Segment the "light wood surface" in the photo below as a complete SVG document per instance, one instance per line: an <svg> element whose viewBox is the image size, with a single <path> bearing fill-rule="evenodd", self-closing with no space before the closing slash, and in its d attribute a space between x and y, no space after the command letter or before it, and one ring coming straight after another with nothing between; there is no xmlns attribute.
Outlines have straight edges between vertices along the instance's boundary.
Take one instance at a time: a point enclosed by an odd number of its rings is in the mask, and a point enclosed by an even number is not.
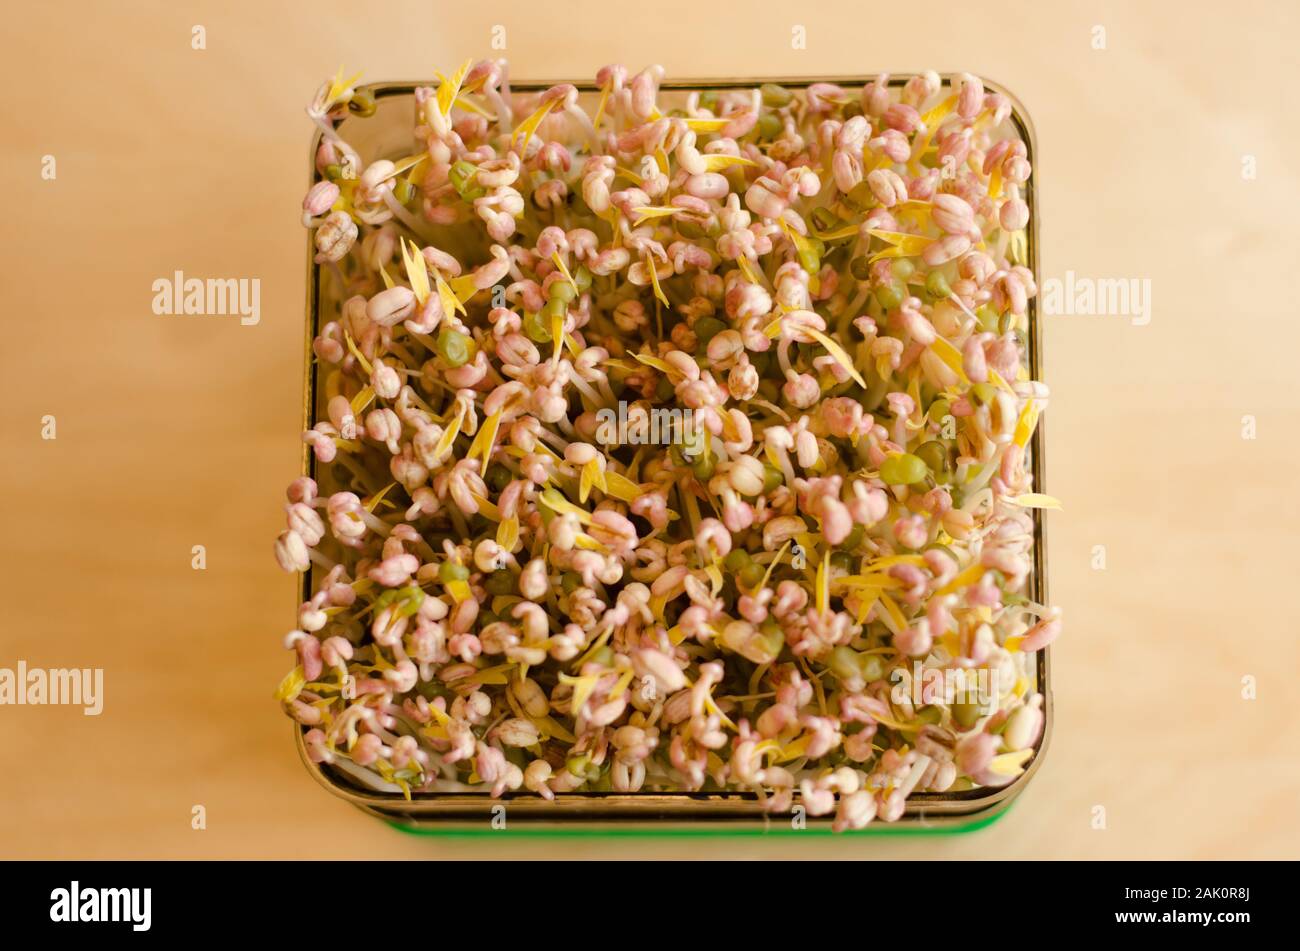
<svg viewBox="0 0 1300 951"><path fill-rule="evenodd" d="M521 856L1114 857L1296 857L1300 852L1300 735L1295 722L1300 645L1289 596L1296 588L1297 297L1294 291L1298 148L1292 47L1300 19L1292 3L870 4L537 3L55 3L16 4L0 41L7 77L0 159L5 187L3 368L0 665L104 667L106 704L99 718L66 707L0 707L0 857L482 857ZM948 839L440 841L405 838L322 792L299 766L271 692L289 662L278 641L292 623L293 583L274 566L270 546L282 523L282 490L297 468L305 239L298 220L311 129L301 107L340 62L374 80L420 78L491 51L492 25L502 24L515 78L575 78L611 61L664 64L670 75L854 74L885 68L971 70L1006 84L1025 104L1038 128L1043 275L1150 278L1153 309L1146 327L1121 318L1051 317L1046 322L1048 489L1066 504L1050 517L1050 587L1068 622L1054 655L1057 722L1048 760L1008 818L986 831ZM261 278L261 323L153 315L151 283L179 269L192 276ZM207 570L191 570L191 546L206 545ZM41 417L57 417L57 440L41 440ZM191 830L192 805L207 808L207 830ZM793 25L806 26L807 50L790 48ZM193 25L206 27L206 50L190 49ZM1257 677L1258 700L1241 699L1245 675ZM57 157L57 179L40 178L45 154ZM1256 417L1257 439L1242 439L1242 416ZM1105 545L1106 570L1091 568L1095 545ZM1092 829L1093 807L1106 808L1106 830ZM1242 179L1245 155L1256 157L1257 178ZM1106 50L1093 49L1094 26L1106 29Z"/></svg>

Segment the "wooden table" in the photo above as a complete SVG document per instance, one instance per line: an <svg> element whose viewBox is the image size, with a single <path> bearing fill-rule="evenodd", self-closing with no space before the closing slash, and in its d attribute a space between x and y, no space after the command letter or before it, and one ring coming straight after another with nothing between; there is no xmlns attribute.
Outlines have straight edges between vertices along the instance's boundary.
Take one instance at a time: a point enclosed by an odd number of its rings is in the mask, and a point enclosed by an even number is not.
<svg viewBox="0 0 1300 951"><path fill-rule="evenodd" d="M1295 370L1300 321L1294 285L1299 168L1292 41L1300 25L1294 5L1252 2L1155 13L1101 0L1066 12L1035 3L931 4L933 15L839 0L815 6L755 2L738 41L739 7L664 0L681 25L672 35L634 28L612 3L574 2L563 21L533 5L414 3L363 18L355 5L324 1L298 11L270 3L19 4L10 12L3 42L8 81L0 161L6 187L3 430L2 664L104 667L106 699L101 717L59 707L0 707L0 855L12 857L449 856L1293 857L1300 853L1300 747L1295 704L1300 641L1291 604L1300 513L1294 494L1300 409ZM285 483L296 473L305 240L298 219L311 130L302 105L340 62L372 79L424 78L469 56L492 55L493 24L502 25L515 77L586 76L608 60L664 63L670 75L851 74L882 67L978 71L1009 86L1038 125L1044 275L1150 279L1151 322L1109 317L1050 317L1046 325L1048 488L1066 507L1050 516L1051 587L1068 623L1054 654L1057 730L1045 766L1006 820L980 833L949 839L638 841L421 841L388 830L320 791L299 766L271 692L290 661L278 640L292 624L292 583L271 560ZM261 320L154 315L152 282L180 269L188 275L261 279ZM41 439L41 417L56 416L57 439ZM193 805L206 807L207 830L191 829ZM193 545L206 546L206 570L191 569ZM1258 699L1241 699L1245 675L1257 678ZM55 155L56 179L42 180L42 156ZM807 49L791 49L793 26L805 26ZM191 48L194 25L204 26L206 49ZM1255 417L1256 439L1241 438L1245 415ZM1106 829L1091 828L1096 805L1106 808Z"/></svg>

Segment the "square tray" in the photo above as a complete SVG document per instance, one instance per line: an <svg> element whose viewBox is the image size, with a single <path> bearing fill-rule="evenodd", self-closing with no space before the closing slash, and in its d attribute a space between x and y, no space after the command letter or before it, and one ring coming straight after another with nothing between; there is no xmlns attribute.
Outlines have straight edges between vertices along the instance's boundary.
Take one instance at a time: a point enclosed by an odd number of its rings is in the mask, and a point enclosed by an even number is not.
<svg viewBox="0 0 1300 951"><path fill-rule="evenodd" d="M295 743L306 769L331 793L400 828L423 834L476 835L679 835L830 834L829 817L808 820L807 829L793 830L786 816L765 813L753 793L615 793L585 792L558 794L552 803L526 791L494 799L485 794L414 794L412 799L363 789L338 772L310 761L303 740L305 729L294 726ZM1044 755L1054 720L1048 647L1037 652L1034 689L1043 694L1044 727L1034 753L1021 776L1006 786L941 793L917 793L908 798L905 816L893 823L874 822L851 835L966 832L985 827L1000 818L1033 777ZM357 86L374 94L377 110L365 120L350 116L339 123L349 142L368 160L409 154L414 90L437 82L385 82ZM307 243L307 285L303 407L304 429L322 416L311 344L320 326L334 317L340 302L326 299L326 272L313 262L314 250L310 236ZM1034 170L1021 193L1030 210L1024 263L1038 277L1038 225L1036 143L1033 125L1017 99L997 84L983 79L986 89L1004 95L1013 106L1009 119L1025 145ZM661 86L661 104L670 105L695 90L747 88L773 82L795 90L824 81L855 89L873 80L871 76L664 81ZM1031 509L1034 526L1033 568L1028 579L1029 596L1039 603L1047 603L1046 539L1043 512ZM1037 297L1028 300L1027 354L1031 379L1040 379L1043 368L1039 303ZM1044 427L1041 418L1027 449L1036 492L1045 491ZM510 81L512 93L547 90L559 81ZM508 803L509 821L505 831L492 827L493 805ZM314 570L303 574L297 604L311 597ZM302 474L317 478L314 455L303 446ZM585 99L594 100L601 90L592 82L572 82ZM319 180L313 161L321 133L317 130L309 154L309 185ZM901 87L912 74L892 75L889 86Z"/></svg>

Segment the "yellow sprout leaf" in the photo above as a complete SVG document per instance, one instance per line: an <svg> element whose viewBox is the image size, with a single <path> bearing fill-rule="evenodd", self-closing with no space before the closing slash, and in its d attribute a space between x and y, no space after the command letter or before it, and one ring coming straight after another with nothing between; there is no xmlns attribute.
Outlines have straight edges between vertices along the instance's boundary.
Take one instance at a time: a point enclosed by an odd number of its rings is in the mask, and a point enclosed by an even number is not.
<svg viewBox="0 0 1300 951"><path fill-rule="evenodd" d="M806 751L811 739L811 734L804 734L780 749L777 758L778 762L787 762L801 758L806 755Z"/></svg>
<svg viewBox="0 0 1300 951"><path fill-rule="evenodd" d="M1028 240L1025 229L1020 229L1010 235L1008 254L1009 260L1014 264L1026 264L1029 258L1028 253Z"/></svg>
<svg viewBox="0 0 1300 951"><path fill-rule="evenodd" d="M888 590L903 587L903 582L889 575L872 573L863 575L841 576L834 579L832 583L851 588L871 588Z"/></svg>
<svg viewBox="0 0 1300 951"><path fill-rule="evenodd" d="M608 83L602 87L602 89L597 111L593 121L593 127L598 129L603 119L607 103L612 90L612 84Z"/></svg>
<svg viewBox="0 0 1300 951"><path fill-rule="evenodd" d="M673 215L677 213L680 209L671 207L651 206L642 206L631 209L638 216L634 222L633 226L638 227L645 221Z"/></svg>
<svg viewBox="0 0 1300 951"><path fill-rule="evenodd" d="M652 258L647 257L645 264L649 270L655 296L665 307L671 307L670 302L661 288L657 273L657 269Z"/></svg>
<svg viewBox="0 0 1300 951"><path fill-rule="evenodd" d="M575 536L575 546L580 549L590 551L595 551L605 554L610 554L609 549L593 537L584 533L580 533Z"/></svg>
<svg viewBox="0 0 1300 951"><path fill-rule="evenodd" d="M778 469L782 469L782 460L774 445L770 443L766 443L764 447L764 454L769 464Z"/></svg>
<svg viewBox="0 0 1300 951"><path fill-rule="evenodd" d="M558 103L559 99L551 99L539 108L531 115L516 129L511 143L521 155L525 154L529 141L549 113Z"/></svg>
<svg viewBox="0 0 1300 951"><path fill-rule="evenodd" d="M562 458L553 450L543 442L539 441L533 448L533 452L545 455L557 463L563 462ZM519 452L519 457L521 458L528 453ZM517 447L509 447L512 449L517 449Z"/></svg>
<svg viewBox="0 0 1300 951"><path fill-rule="evenodd" d="M586 510L568 500L557 490L553 488L547 488L538 497L541 502L549 508L558 513L574 514L585 526L592 523L592 515Z"/></svg>
<svg viewBox="0 0 1300 951"><path fill-rule="evenodd" d="M968 384L969 380L965 373L961 354L954 345L941 336L937 336L929 348L964 382Z"/></svg>
<svg viewBox="0 0 1300 951"><path fill-rule="evenodd" d="M734 731L738 729L734 723L717 705L712 696L706 694L705 701L705 707L708 712L717 716L722 723L728 728Z"/></svg>
<svg viewBox="0 0 1300 951"><path fill-rule="evenodd" d="M577 738L555 719L549 716L531 718L534 724L544 736L557 738L567 743L575 743Z"/></svg>
<svg viewBox="0 0 1300 951"><path fill-rule="evenodd" d="M553 314L550 323L553 347L553 355L552 360L553 366L558 366L563 353L563 342L564 332L563 328L564 314Z"/></svg>
<svg viewBox="0 0 1300 951"><path fill-rule="evenodd" d="M800 328L817 340L861 388L867 389L866 382L854 365L849 355L831 338L822 332L811 327Z"/></svg>
<svg viewBox="0 0 1300 951"><path fill-rule="evenodd" d="M915 172L920 159L929 149L940 124L954 108L957 102L957 95L952 95L921 116L921 122L926 126L926 132L918 147L913 148L912 168Z"/></svg>
<svg viewBox="0 0 1300 951"><path fill-rule="evenodd" d="M391 482L373 496L370 500L364 507L367 512L373 513L389 491L398 484L395 482Z"/></svg>
<svg viewBox="0 0 1300 951"><path fill-rule="evenodd" d="M459 407L456 417L444 432L434 449L434 461L441 461L442 457L450 451L461 430L466 411L466 403L458 402Z"/></svg>
<svg viewBox="0 0 1300 951"><path fill-rule="evenodd" d="M552 253L552 261L565 279L576 293L580 293L579 289L564 261L557 251Z"/></svg>
<svg viewBox="0 0 1300 951"><path fill-rule="evenodd" d="M830 583L830 551L827 550L818 566L816 574L816 592L818 611L824 614L829 611Z"/></svg>
<svg viewBox="0 0 1300 951"><path fill-rule="evenodd" d="M464 111L472 113L491 120L495 119L496 115L477 103L469 99L464 95L459 95L453 104Z"/></svg>
<svg viewBox="0 0 1300 951"><path fill-rule="evenodd" d="M869 263L874 263L879 260L890 258L902 258L916 256L921 252L911 252L902 247L889 247L875 253L868 259Z"/></svg>
<svg viewBox="0 0 1300 951"><path fill-rule="evenodd" d="M458 297L440 274L435 276L437 289L444 314L449 316L458 312L465 314L466 310Z"/></svg>
<svg viewBox="0 0 1300 951"><path fill-rule="evenodd" d="M475 437L467 454L466 459L482 458L481 472L486 472L490 457L494 448L501 420L502 411L498 410L486 419Z"/></svg>
<svg viewBox="0 0 1300 951"><path fill-rule="evenodd" d="M958 98L954 93L921 116L921 122L928 128L934 128L952 112L958 102Z"/></svg>
<svg viewBox="0 0 1300 951"><path fill-rule="evenodd" d="M885 241L890 247L880 251L870 257L868 261L873 262L883 258L906 257L919 256L933 240L925 236L874 229L870 229L868 233Z"/></svg>
<svg viewBox="0 0 1300 951"><path fill-rule="evenodd" d="M888 595L881 591L880 598L887 611L890 618L897 627L896 633L900 633L907 628L907 621L901 610L895 601Z"/></svg>
<svg viewBox="0 0 1300 951"><path fill-rule="evenodd" d="M574 677L561 672L558 675L560 682L572 685L573 691L570 709L572 715L576 720L586 702L591 695L600 679L598 675L590 675Z"/></svg>
<svg viewBox="0 0 1300 951"><path fill-rule="evenodd" d="M519 535L519 523L517 518L512 516L500 522L496 535L496 542L505 552L512 552L517 544Z"/></svg>
<svg viewBox="0 0 1300 951"><path fill-rule="evenodd" d="M731 167L740 166L746 166L757 167L757 163L750 159L740 156L721 154L709 154L704 156L705 172L718 172Z"/></svg>
<svg viewBox="0 0 1300 951"><path fill-rule="evenodd" d="M431 292L425 259L414 242L407 239L403 239L400 246L404 265L410 285L420 305L424 305Z"/></svg>
<svg viewBox="0 0 1300 951"><path fill-rule="evenodd" d="M731 120L724 118L704 119L706 118L688 118L684 120L688 128L696 132L717 132L723 129Z"/></svg>
<svg viewBox="0 0 1300 951"><path fill-rule="evenodd" d="M1022 507L1044 509L1058 510L1062 509L1062 503L1053 496L1039 493L1025 493L1008 499L1009 503Z"/></svg>
<svg viewBox="0 0 1300 951"><path fill-rule="evenodd" d="M594 458L583 465L580 476L579 497L580 502L585 503L590 492L593 487L606 493L606 483L603 469L600 464L600 458Z"/></svg>
<svg viewBox="0 0 1300 951"><path fill-rule="evenodd" d="M639 362L658 370L671 378L675 378L680 379L680 373L665 361L657 357L651 355L639 353L631 353L630 355Z"/></svg>
<svg viewBox="0 0 1300 951"><path fill-rule="evenodd" d="M801 256L812 254L814 247L807 237L799 232L792 229L787 221L783 217L780 221L781 227L788 240L789 239Z"/></svg>
<svg viewBox="0 0 1300 951"><path fill-rule="evenodd" d="M467 59L449 80L440 73L437 74L441 81L436 94L437 103L443 116L448 117L455 101L460 92L464 79L472 64L472 59Z"/></svg>
<svg viewBox="0 0 1300 951"><path fill-rule="evenodd" d="M570 669L575 670L580 670L582 666L596 654L609 640L613 633L613 627L606 627L603 633L594 639L585 652L580 656L571 662Z"/></svg>
<svg viewBox="0 0 1300 951"><path fill-rule="evenodd" d="M639 186L644 184L644 178L634 171L621 166L616 166L616 173L625 177L632 181Z"/></svg>
<svg viewBox="0 0 1300 951"><path fill-rule="evenodd" d="M821 231L814 229L815 236L824 241L836 241L854 237L858 235L861 226L857 224L850 224L837 229L826 231Z"/></svg>
<svg viewBox="0 0 1300 951"><path fill-rule="evenodd" d="M1038 402L1034 400L1029 400L1022 409L1015 428L1014 439L1015 444L1023 449L1031 439L1036 427L1040 411Z"/></svg>
<svg viewBox="0 0 1300 951"><path fill-rule="evenodd" d="M890 167L894 164L892 160L887 153L881 152L872 159L872 154L869 147L864 141L863 152L863 165L864 177L873 171Z"/></svg>
<svg viewBox="0 0 1300 951"><path fill-rule="evenodd" d="M771 756L775 757L779 755L781 747L775 740L768 739L761 742L755 746L753 751L755 755L763 757ZM751 693L756 692L752 688Z"/></svg>
<svg viewBox="0 0 1300 951"><path fill-rule="evenodd" d="M501 522L501 516L498 507L488 499L473 492L472 494L478 506L478 514L482 515L490 520L497 522Z"/></svg>
<svg viewBox="0 0 1300 951"><path fill-rule="evenodd" d="M346 90L354 85L361 77L363 73L358 73L348 79L344 79L344 67L340 66L328 90L326 103L331 104L337 102Z"/></svg>
<svg viewBox="0 0 1300 951"><path fill-rule="evenodd" d="M791 543L788 539L778 551L776 555L768 565L761 583L757 586L756 590L761 590L767 587L769 581L772 573Z"/></svg>
<svg viewBox="0 0 1300 951"><path fill-rule="evenodd" d="M737 259L737 265L743 274L750 283L757 284L763 283L754 268L753 262L747 257L743 255Z"/></svg>
<svg viewBox="0 0 1300 951"><path fill-rule="evenodd" d="M352 414L356 416L363 412L373 399L375 394L372 388L367 384L354 397L350 403Z"/></svg>
<svg viewBox="0 0 1300 951"><path fill-rule="evenodd" d="M909 255L921 253L932 241L932 239L922 235L876 229L869 229L870 235L881 239L892 246L904 249Z"/></svg>
<svg viewBox="0 0 1300 951"><path fill-rule="evenodd" d="M883 570L898 565L909 565L917 567L925 567L926 563L924 557L920 555L892 555L871 560L869 566L874 569Z"/></svg>
<svg viewBox="0 0 1300 951"><path fill-rule="evenodd" d="M379 270L386 289L392 289L395 285L395 283L383 265L381 263Z"/></svg>
<svg viewBox="0 0 1300 951"><path fill-rule="evenodd" d="M940 596L949 594L978 582L983 576L985 569L982 565L976 563L961 571L935 593Z"/></svg>
<svg viewBox="0 0 1300 951"><path fill-rule="evenodd" d="M806 551L813 551L819 544L820 539L815 535L809 532L801 532L794 535L794 540ZM815 569L807 569L807 573L811 576L815 573Z"/></svg>
<svg viewBox="0 0 1300 951"><path fill-rule="evenodd" d="M1013 752L1005 753L995 757L990 761L988 769L999 776L1014 777L1021 775L1024 771L1024 766L1033 755L1033 749L1025 749Z"/></svg>
<svg viewBox="0 0 1300 951"><path fill-rule="evenodd" d="M720 776L727 766L719 755L712 751L708 751L706 758L706 766L708 774L712 777Z"/></svg>
<svg viewBox="0 0 1300 951"><path fill-rule="evenodd" d="M642 493L639 485L619 473L609 471L604 473L606 486L604 490L608 494L624 502L630 503L639 497Z"/></svg>
<svg viewBox="0 0 1300 951"><path fill-rule="evenodd" d="M888 728L896 731L911 732L920 729L922 724L916 723L909 724L887 717L874 714L871 717L878 723Z"/></svg>
<svg viewBox="0 0 1300 951"><path fill-rule="evenodd" d="M720 569L716 561L704 567L705 574L710 578L711 586L711 593L715 598L723 587L725 580Z"/></svg>
<svg viewBox="0 0 1300 951"><path fill-rule="evenodd" d="M393 177L399 176L406 172L414 170L429 159L428 152L421 152L395 161L394 166Z"/></svg>
<svg viewBox="0 0 1300 951"><path fill-rule="evenodd" d="M882 587L875 586L865 588L858 593L859 604L855 620L857 624L864 624L870 612L878 601L882 591Z"/></svg>
<svg viewBox="0 0 1300 951"><path fill-rule="evenodd" d="M423 735L429 738L439 740L447 740L449 737L445 726L438 724L430 724L421 728L419 732ZM431 711L435 708L430 707Z"/></svg>
<svg viewBox="0 0 1300 951"><path fill-rule="evenodd" d="M471 82L462 85L460 92L463 95L475 92L482 88L486 82L488 77L486 73L484 73Z"/></svg>
<svg viewBox="0 0 1300 951"><path fill-rule="evenodd" d="M346 345L351 353L357 360L368 377L373 371L372 365L369 362L356 346L349 332L345 329L344 333Z"/></svg>
<svg viewBox="0 0 1300 951"><path fill-rule="evenodd" d="M611 699L622 696L627 690L634 675L633 669L628 668L621 675L609 692L609 696Z"/></svg>
<svg viewBox="0 0 1300 951"><path fill-rule="evenodd" d="M436 722L436 727L444 730L441 736L446 737L445 728L451 721L451 717L444 711L431 703L427 709Z"/></svg>
<svg viewBox="0 0 1300 951"><path fill-rule="evenodd" d="M505 664L484 669L457 683L459 684L498 685L508 685L510 672L517 666L513 662Z"/></svg>
<svg viewBox="0 0 1300 951"><path fill-rule="evenodd" d="M531 720L516 698L513 690L509 689L505 693L506 699L512 711L517 718ZM538 732L542 732L540 726Z"/></svg>
<svg viewBox="0 0 1300 951"><path fill-rule="evenodd" d="M469 301L479 290L475 285L475 278L471 273L453 278L448 284L453 294L461 305ZM462 305L459 309L464 313L464 309Z"/></svg>
<svg viewBox="0 0 1300 951"><path fill-rule="evenodd" d="M306 685L306 680L303 669L299 664L284 677L274 693L275 698L281 702L288 702L296 699Z"/></svg>

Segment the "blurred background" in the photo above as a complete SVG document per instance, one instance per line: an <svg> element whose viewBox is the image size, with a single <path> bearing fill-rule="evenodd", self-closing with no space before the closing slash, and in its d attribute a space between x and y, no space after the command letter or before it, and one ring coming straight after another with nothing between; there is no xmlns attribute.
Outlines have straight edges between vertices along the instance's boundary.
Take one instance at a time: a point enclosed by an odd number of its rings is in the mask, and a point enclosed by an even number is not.
<svg viewBox="0 0 1300 951"><path fill-rule="evenodd" d="M1291 3L929 3L917 5L655 2L293 4L50 1L6 10L0 170L7 184L0 430L4 541L0 554L0 667L103 667L104 713L87 718L78 707L0 707L0 857L927 857L1293 857L1300 855L1300 730L1295 716L1300 650L1291 603L1300 508L1294 500L1300 408L1294 371L1300 313L1284 281L1294 272L1300 172L1290 64L1300 13ZM283 488L298 469L306 237L299 220L313 130L302 107L340 64L370 81L427 79L470 58L505 55L514 79L586 79L605 63L664 64L669 77L872 75L882 70L974 71L1011 89L1036 123L1042 280L1079 277L1150 280L1150 318L1051 316L1044 319L1048 484L1065 509L1048 515L1051 599L1063 607L1067 631L1052 649L1056 720L1047 760L1008 815L987 830L955 837L722 839L417 839L389 829L322 791L301 767L272 691L292 662L279 641L294 622L295 582L275 567L271 545L283 522ZM236 318L155 316L152 283L179 270L196 277L260 278L260 322L247 327ZM44 417L54 416L57 439L42 439ZM194 545L205 546L206 568L192 568ZM206 829L191 828L194 806L205 808Z"/></svg>

